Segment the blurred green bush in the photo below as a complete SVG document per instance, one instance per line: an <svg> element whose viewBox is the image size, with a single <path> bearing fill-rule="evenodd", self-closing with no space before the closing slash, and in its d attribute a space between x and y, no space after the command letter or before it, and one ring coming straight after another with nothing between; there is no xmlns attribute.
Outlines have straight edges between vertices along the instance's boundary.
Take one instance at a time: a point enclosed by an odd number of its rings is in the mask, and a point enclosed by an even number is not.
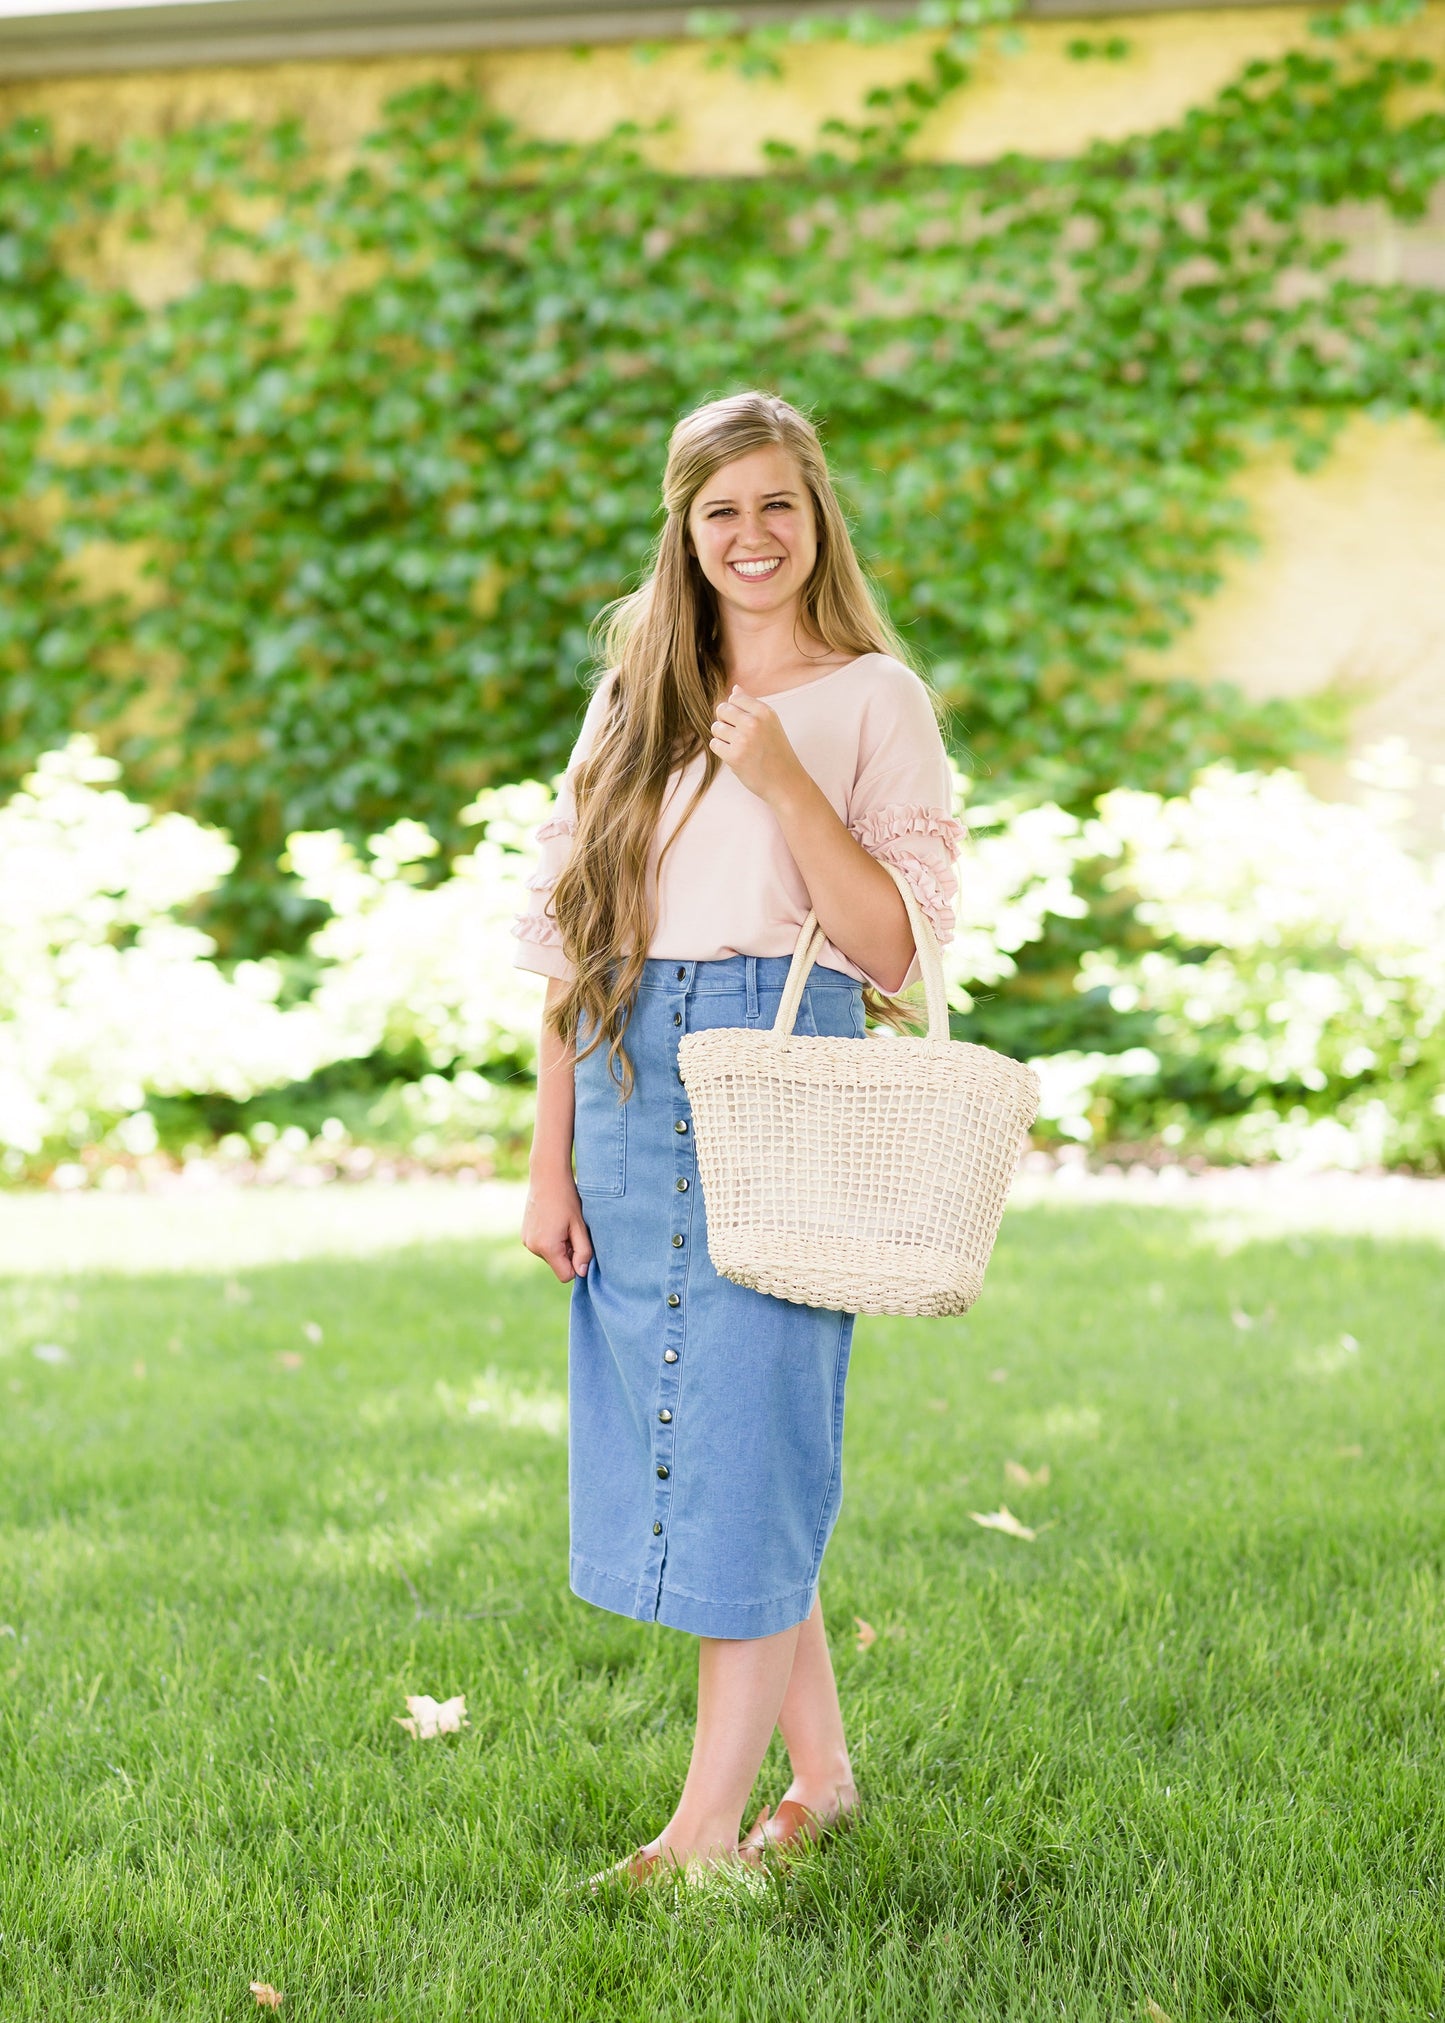
<svg viewBox="0 0 1445 2023"><path fill-rule="evenodd" d="M1445 296L1342 278L1328 215L1346 201L1419 218L1445 174L1439 67L1336 45L1259 64L1177 126L1057 162L1017 157L968 168L910 160L919 120L968 79L966 33L803 154L779 145L760 177L683 178L654 171L635 130L583 147L529 141L468 93L433 85L401 97L343 175L324 170L295 126L194 128L116 150L64 149L34 120L0 133L0 781L13 786L50 754L11 819L43 826L70 795L78 861L118 851L123 906L100 880L21 918L0 966L0 1134L16 1171L84 1146L227 1141L273 1159L330 1126L367 1141L517 1149L523 1138L533 1010L495 947L523 819L566 754L579 715L590 618L645 567L666 430L682 407L739 384L767 383L820 412L870 560L919 661L943 692L976 835L954 976L960 1031L1050 1066L1052 1129L1097 1141L1158 1135L1230 1156L1323 1142L1322 1119L1342 1120L1341 1154L1437 1163L1435 979L1417 939L1391 954L1352 916L1272 943L1260 924L1192 941L1149 884L1153 860L1123 820L1201 823L1225 789L1194 786L1211 763L1250 777L1339 732L1337 704L1253 706L1233 689L1131 678L1131 656L1168 641L1250 531L1233 480L1252 454L1283 441L1307 464L1360 407L1445 413ZM115 281L131 250L168 233L194 248L195 285L148 302ZM1266 815L1293 820L1292 785L1241 788L1253 878ZM124 764L139 828L74 799L116 793L82 731ZM165 835L191 883L125 885Z"/></svg>
<svg viewBox="0 0 1445 2023"><path fill-rule="evenodd" d="M289 833L335 828L355 843L405 817L423 821L448 851L463 842L456 812L483 786L553 772L574 734L590 618L645 566L666 431L677 412L707 394L760 382L818 410L891 608L953 709L952 740L985 797L1051 801L1079 813L1117 784L1178 795L1210 759L1270 763L1324 733L1295 706L1251 706L1234 690L1131 680L1130 654L1166 642L1249 529L1230 481L1261 444L1286 439L1305 459L1323 454L1336 421L1365 404L1445 411L1445 297L1341 279L1320 216L1347 199L1418 217L1445 170L1445 114L1393 115L1400 91L1439 83L1430 65L1333 51L1262 64L1174 127L1058 162L1014 156L975 168L910 162L905 145L920 116L967 78L946 44L926 78L888 92L809 155L780 148L759 177L681 178L649 168L635 131L584 147L527 140L467 92L431 85L401 98L343 176L323 173L295 128L206 127L107 154L63 151L32 121L0 137L0 750L12 781L70 729L94 730L148 799L224 826L239 854L206 919L226 956L301 947L321 915L276 868ZM113 284L117 245L162 231L195 240L197 285L150 307ZM94 544L114 544L143 571L134 593L98 588ZM1048 1018L1073 1018L1069 959Z"/></svg>

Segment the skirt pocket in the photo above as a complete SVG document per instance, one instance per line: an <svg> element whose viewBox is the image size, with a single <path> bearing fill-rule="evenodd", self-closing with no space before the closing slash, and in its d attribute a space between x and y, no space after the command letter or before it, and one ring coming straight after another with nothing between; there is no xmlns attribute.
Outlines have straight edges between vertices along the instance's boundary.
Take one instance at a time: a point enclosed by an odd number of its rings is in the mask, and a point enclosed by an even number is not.
<svg viewBox="0 0 1445 2023"><path fill-rule="evenodd" d="M621 1100L621 1092L608 1067L608 1050L605 1043L575 1065L574 1077L575 1106L574 1121L575 1180L580 1196L621 1196L625 1189L627 1105Z"/></svg>

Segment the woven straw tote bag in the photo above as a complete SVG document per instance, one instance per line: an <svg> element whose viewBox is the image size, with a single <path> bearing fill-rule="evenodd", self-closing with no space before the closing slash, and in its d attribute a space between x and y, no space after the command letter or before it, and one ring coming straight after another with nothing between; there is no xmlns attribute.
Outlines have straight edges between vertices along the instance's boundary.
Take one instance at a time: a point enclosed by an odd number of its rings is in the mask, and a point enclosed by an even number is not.
<svg viewBox="0 0 1445 2023"><path fill-rule="evenodd" d="M773 1029L721 1028L688 1034L679 1042L679 1071L690 1098L712 1263L721 1276L790 1302L857 1313L947 1315L965 1312L978 1297L1025 1135L1036 1114L1040 1088L1033 1070L984 1047L950 1040L946 994L937 941L904 876L886 864L903 895L920 958L928 1017L927 1037L846 1038L797 1035L792 1031L806 980L825 938L811 910L802 926Z"/></svg>

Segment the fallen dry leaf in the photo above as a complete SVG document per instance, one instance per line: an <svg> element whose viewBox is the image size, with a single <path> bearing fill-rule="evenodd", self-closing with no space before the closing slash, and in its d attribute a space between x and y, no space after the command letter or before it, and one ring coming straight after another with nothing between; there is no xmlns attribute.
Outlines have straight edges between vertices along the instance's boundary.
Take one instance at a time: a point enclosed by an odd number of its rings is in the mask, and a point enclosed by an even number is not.
<svg viewBox="0 0 1445 2023"><path fill-rule="evenodd" d="M1231 1320L1236 1329L1243 1331L1247 1331L1253 1328L1256 1324L1255 1318L1239 1307L1232 1307L1230 1315Z"/></svg>
<svg viewBox="0 0 1445 2023"><path fill-rule="evenodd" d="M988 1372L988 1380L997 1383L1007 1382L1008 1374L1007 1369L999 1367Z"/></svg>
<svg viewBox="0 0 1445 2023"><path fill-rule="evenodd" d="M279 2008L284 2000L283 1994L267 1982L252 1981L249 1986L258 2006L273 2009Z"/></svg>
<svg viewBox="0 0 1445 2023"><path fill-rule="evenodd" d="M467 1717L465 1695L457 1695L440 1704L430 1695L409 1695L406 1700L408 1716L393 1718L416 1739L432 1739L440 1734L460 1732L463 1727L470 1725Z"/></svg>
<svg viewBox="0 0 1445 2023"><path fill-rule="evenodd" d="M1025 1489L1047 1486L1051 1478L1051 1471L1048 1464L1043 1464L1034 1472L1014 1460L1006 1460L1004 1464L1005 1481L1016 1488Z"/></svg>
<svg viewBox="0 0 1445 2023"><path fill-rule="evenodd" d="M289 1371L299 1370L304 1364L304 1356L298 1351L280 1351L277 1355L277 1361L280 1367Z"/></svg>
<svg viewBox="0 0 1445 2023"><path fill-rule="evenodd" d="M1036 1531L1022 1524L1004 1505L996 1512L987 1514L974 1512L968 1513L973 1521L985 1528L996 1530L1016 1538L1031 1542L1036 1539Z"/></svg>
<svg viewBox="0 0 1445 2023"><path fill-rule="evenodd" d="M1335 1344L1325 1344L1311 1351L1300 1351L1295 1355L1293 1365L1296 1373L1307 1376L1330 1377L1349 1367L1355 1366L1355 1359L1360 1353L1360 1344L1352 1334L1342 1333Z"/></svg>
<svg viewBox="0 0 1445 2023"><path fill-rule="evenodd" d="M323 1339L323 1330L320 1324L314 1321L307 1321L304 1325L302 1331L306 1339L313 1345L319 1345Z"/></svg>
<svg viewBox="0 0 1445 2023"><path fill-rule="evenodd" d="M1046 1411L1042 1423L1042 1431L1046 1440L1095 1439L1101 1430L1101 1415L1095 1407L1056 1406Z"/></svg>
<svg viewBox="0 0 1445 2023"><path fill-rule="evenodd" d="M1167 2013L1151 1999L1146 2001L1146 2014L1149 2019L1149 2023L1171 2023L1171 2019Z"/></svg>
<svg viewBox="0 0 1445 2023"><path fill-rule="evenodd" d="M873 1626L862 1618L855 1616L855 1623L857 1627L857 1648L861 1653L870 1648L876 1640L877 1633Z"/></svg>

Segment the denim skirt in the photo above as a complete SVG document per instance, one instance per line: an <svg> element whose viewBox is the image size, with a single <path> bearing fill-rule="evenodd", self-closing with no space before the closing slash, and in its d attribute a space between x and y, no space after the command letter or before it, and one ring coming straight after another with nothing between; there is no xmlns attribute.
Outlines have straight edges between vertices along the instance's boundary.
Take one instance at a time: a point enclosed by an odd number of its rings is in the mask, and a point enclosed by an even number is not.
<svg viewBox="0 0 1445 2023"><path fill-rule="evenodd" d="M702 961L648 959L624 1039L636 1080L625 1104L608 1067L605 1043L575 1065L575 1169L594 1254L586 1274L572 1281L569 1340L570 1583L576 1595L607 1610L713 1638L767 1637L807 1618L813 1605L822 1558L841 1504L844 1395L854 1316L785 1302L721 1278L711 1264L688 1098L677 1071L678 1043L687 1032L730 1026L772 1026L789 966L787 958L738 956ZM800 1034L864 1037L861 986L840 971L814 966L793 1029Z"/></svg>

